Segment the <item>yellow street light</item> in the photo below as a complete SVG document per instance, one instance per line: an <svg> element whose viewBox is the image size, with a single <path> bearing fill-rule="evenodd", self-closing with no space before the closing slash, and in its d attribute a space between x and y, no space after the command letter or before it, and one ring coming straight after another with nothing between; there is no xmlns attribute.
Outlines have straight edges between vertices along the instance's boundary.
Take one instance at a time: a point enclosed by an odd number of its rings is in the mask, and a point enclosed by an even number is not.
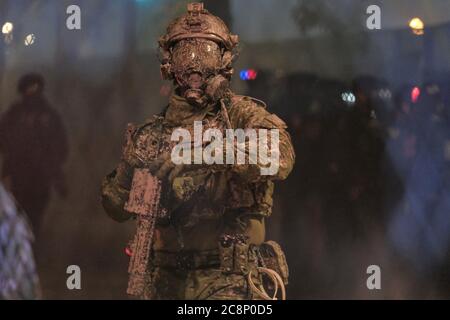
<svg viewBox="0 0 450 320"><path fill-rule="evenodd" d="M11 22L8 22L4 23L4 24L2 28L2 33L6 35L11 33L13 31L13 27L14 27L12 23Z"/></svg>
<svg viewBox="0 0 450 320"><path fill-rule="evenodd" d="M416 17L414 18L412 18L409 22L409 26L414 34L417 35L423 35L424 33L424 23L420 18Z"/></svg>

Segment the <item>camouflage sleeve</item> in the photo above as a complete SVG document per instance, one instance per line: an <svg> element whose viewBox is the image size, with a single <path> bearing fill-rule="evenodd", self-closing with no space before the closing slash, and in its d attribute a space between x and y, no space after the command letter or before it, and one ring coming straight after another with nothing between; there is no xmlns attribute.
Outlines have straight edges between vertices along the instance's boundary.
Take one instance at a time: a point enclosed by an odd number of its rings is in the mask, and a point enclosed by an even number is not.
<svg viewBox="0 0 450 320"><path fill-rule="evenodd" d="M105 177L102 184L102 204L107 214L113 219L119 222L123 222L131 218L132 214L128 212L124 209L125 204L128 199L133 177L134 167L136 163L133 159L133 153L134 144L132 138L132 136L135 130L134 126L129 125L126 135L126 139L123 151L122 159L121 161L115 170Z"/></svg>
<svg viewBox="0 0 450 320"><path fill-rule="evenodd" d="M102 184L102 204L107 214L113 219L119 222L123 222L129 219L133 215L123 209L128 198L131 186L131 181L132 169L125 162L121 162L115 170L105 177Z"/></svg>
<svg viewBox="0 0 450 320"><path fill-rule="evenodd" d="M248 164L234 165L232 171L242 179L248 182L257 182L267 180L285 180L290 173L293 167L295 160L295 155L290 136L286 129L286 124L277 116L268 112L265 107L250 98L244 97L229 110L229 115L230 121L234 128L251 129L267 129L267 144L268 150L274 150L277 155L273 160L276 161L274 170L268 170L264 175L262 169L267 168L274 163L263 164L258 160L256 164ZM278 146L272 141L270 132L273 128L278 131ZM248 142L245 147L246 160L250 153ZM261 134L258 134L258 143L261 138ZM258 149L258 156L260 151Z"/></svg>

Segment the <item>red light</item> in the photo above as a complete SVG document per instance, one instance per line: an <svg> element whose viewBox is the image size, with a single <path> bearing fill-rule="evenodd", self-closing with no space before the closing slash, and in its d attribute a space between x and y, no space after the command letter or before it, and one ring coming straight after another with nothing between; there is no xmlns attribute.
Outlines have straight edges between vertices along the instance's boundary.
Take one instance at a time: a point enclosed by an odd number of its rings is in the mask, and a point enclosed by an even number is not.
<svg viewBox="0 0 450 320"><path fill-rule="evenodd" d="M416 103L418 100L420 96L421 92L419 87L414 87L411 92L411 101L414 103Z"/></svg>
<svg viewBox="0 0 450 320"><path fill-rule="evenodd" d="M251 69L249 70L248 71L248 79L251 80L255 80L257 76L257 72L255 70Z"/></svg>
<svg viewBox="0 0 450 320"><path fill-rule="evenodd" d="M130 257L132 256L132 252L130 248L128 247L126 247L125 250L125 254Z"/></svg>
<svg viewBox="0 0 450 320"><path fill-rule="evenodd" d="M245 69L247 70L242 70L240 73L240 78L245 81L251 80L255 80L257 77L257 71L253 69Z"/></svg>

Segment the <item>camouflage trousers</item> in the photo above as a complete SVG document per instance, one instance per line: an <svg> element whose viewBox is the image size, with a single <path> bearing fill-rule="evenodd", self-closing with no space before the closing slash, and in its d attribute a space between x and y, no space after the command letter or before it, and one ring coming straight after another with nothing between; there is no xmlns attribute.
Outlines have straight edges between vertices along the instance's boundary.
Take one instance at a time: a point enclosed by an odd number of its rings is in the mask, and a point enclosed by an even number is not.
<svg viewBox="0 0 450 320"><path fill-rule="evenodd" d="M255 298L248 284L247 275L239 274L226 274L219 268L211 268L191 270L183 272L161 268L155 268L152 273L153 277L152 282L152 299L165 300L250 300ZM258 277L253 277L255 283L259 283Z"/></svg>
<svg viewBox="0 0 450 320"><path fill-rule="evenodd" d="M203 300L207 299L222 300L246 300L253 299L254 296L248 282L248 275L251 271L252 281L257 284L260 284L256 262L252 261L242 261L243 267L238 269L240 270L224 268L223 256L217 252L205 254L197 252L186 256L173 254L158 254L153 260L153 265L150 274L150 299L173 300Z"/></svg>
<svg viewBox="0 0 450 320"><path fill-rule="evenodd" d="M242 241L236 241L236 237L227 236L226 241L220 245L218 250L185 252L170 252L154 251L151 258L151 265L146 282L144 298L164 300L244 300L271 299L264 290L266 283L263 279L263 274L271 276L275 288L271 285L267 286L270 290L282 286L283 296L285 296L284 287L288 282L288 268L286 260L281 248L276 242L268 241L259 246L249 245ZM274 289L276 295L277 289Z"/></svg>

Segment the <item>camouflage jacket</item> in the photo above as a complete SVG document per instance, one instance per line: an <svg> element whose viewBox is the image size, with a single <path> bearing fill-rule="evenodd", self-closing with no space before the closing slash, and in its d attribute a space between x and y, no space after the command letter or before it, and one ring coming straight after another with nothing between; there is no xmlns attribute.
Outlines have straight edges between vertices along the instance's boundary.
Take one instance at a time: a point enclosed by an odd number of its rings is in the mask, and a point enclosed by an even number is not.
<svg viewBox="0 0 450 320"><path fill-rule="evenodd" d="M149 167L161 156L169 154L176 143L170 140L173 129L184 128L193 133L193 121L202 121L203 129L216 128L223 132L227 129L249 128L260 129L279 129L279 169L276 174L264 176L260 174L260 164L222 165L192 165L163 188L166 206L170 212L170 220L158 224L156 240L156 249L177 251L181 248L199 250L215 248L221 233L243 233L248 235L251 243L259 244L264 241L264 218L271 214L272 207L273 181L285 179L292 169L295 157L291 141L284 122L275 115L268 112L263 103L255 99L230 93L221 103L201 110L190 105L181 97L173 95L167 108L162 114L154 116L140 126L129 125L122 161L116 169L104 179L102 192L104 208L113 219L121 222L129 219L132 215L123 209L128 197L134 168Z"/></svg>

